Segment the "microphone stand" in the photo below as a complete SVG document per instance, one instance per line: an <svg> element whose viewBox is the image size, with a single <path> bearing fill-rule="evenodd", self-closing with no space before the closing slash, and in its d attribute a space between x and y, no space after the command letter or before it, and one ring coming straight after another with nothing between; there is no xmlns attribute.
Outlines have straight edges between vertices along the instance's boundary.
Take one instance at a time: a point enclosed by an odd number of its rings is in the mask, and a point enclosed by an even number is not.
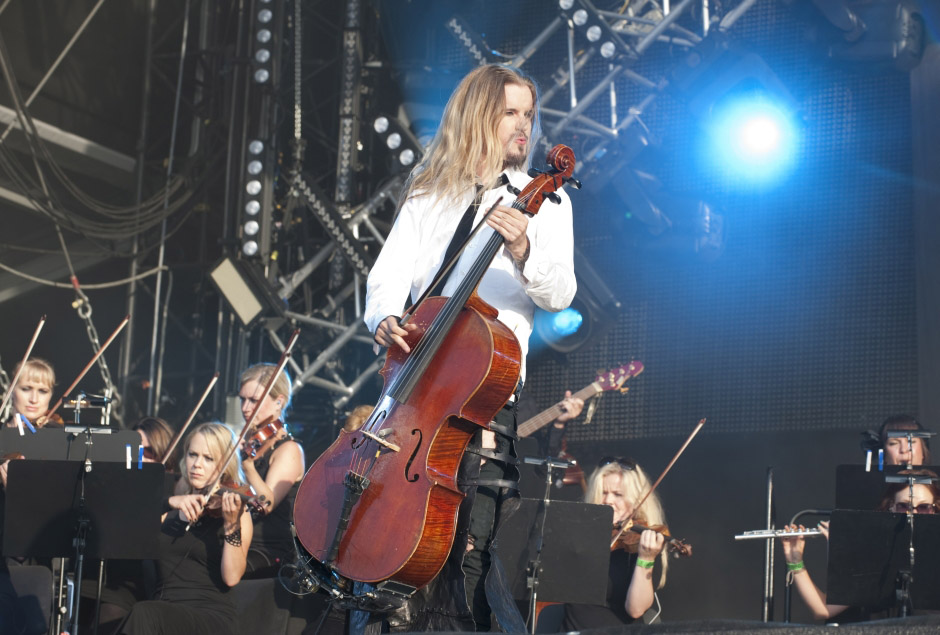
<svg viewBox="0 0 940 635"><path fill-rule="evenodd" d="M527 586L531 589L529 604L530 626L530 633L535 634L537 618L536 612L539 580L539 574L541 567L541 555L544 542L544 537L546 522L551 501L550 494L553 481L553 469L558 468L566 469L576 464L576 462L550 457L543 458L525 457L523 463L546 466L545 490L541 504L542 515L536 542L535 556L528 564Z"/></svg>

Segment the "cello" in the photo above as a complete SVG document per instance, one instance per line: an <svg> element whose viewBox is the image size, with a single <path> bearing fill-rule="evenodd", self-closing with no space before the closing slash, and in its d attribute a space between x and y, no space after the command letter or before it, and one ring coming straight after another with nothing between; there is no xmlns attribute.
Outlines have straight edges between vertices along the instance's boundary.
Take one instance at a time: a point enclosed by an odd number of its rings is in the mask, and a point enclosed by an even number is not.
<svg viewBox="0 0 940 635"><path fill-rule="evenodd" d="M336 574L350 580L378 584L406 596L430 582L441 569L454 541L458 508L465 495L457 487L457 473L464 451L476 429L485 428L515 391L521 371L521 348L513 333L497 319L497 311L477 296L476 287L504 242L502 236L492 230L486 245L450 298L430 297L420 302L408 321L418 327L404 338L412 352L390 347L381 374L386 382L377 405L362 427L355 431L341 431L334 443L315 461L302 480L294 504L294 525L298 541L312 558L326 568L330 581ZM552 170L535 176L511 205L517 209L534 216L546 198L557 199L556 190L571 178L575 164L573 150L561 145L553 147L547 158Z"/></svg>

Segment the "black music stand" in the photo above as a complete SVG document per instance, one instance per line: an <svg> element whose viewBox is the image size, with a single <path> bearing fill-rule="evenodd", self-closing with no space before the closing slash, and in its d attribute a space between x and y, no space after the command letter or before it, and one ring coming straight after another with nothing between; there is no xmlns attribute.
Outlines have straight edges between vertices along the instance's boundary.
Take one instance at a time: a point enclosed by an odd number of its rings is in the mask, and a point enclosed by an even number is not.
<svg viewBox="0 0 940 635"><path fill-rule="evenodd" d="M84 558L109 559L149 559L157 557L164 486L164 467L159 464L143 464L139 470L135 462L131 470L123 463L101 461L93 462L16 460L9 463L2 553L9 556L29 556L41 558L75 556L75 585L81 585ZM73 633L77 632L79 592L73 596Z"/></svg>
<svg viewBox="0 0 940 635"><path fill-rule="evenodd" d="M80 431L70 427L66 430L62 428L42 428L33 433L26 431L24 435L20 436L17 428L2 427L0 431L0 454L19 452L31 460L78 460L126 462L126 445L131 445L131 461L136 466L142 439L136 430L119 430L107 429L105 433L99 432L100 428L89 427Z"/></svg>
<svg viewBox="0 0 940 635"><path fill-rule="evenodd" d="M831 515L830 526L827 603L866 607L875 612L895 607L901 615L907 614L906 594L915 610L940 610L940 547L940 516L913 514L913 542L911 538L911 525L907 515L887 512L836 510ZM911 568L911 545L914 550L914 562Z"/></svg>
<svg viewBox="0 0 940 635"><path fill-rule="evenodd" d="M522 498L518 509L508 517L500 528L493 548L504 566L510 590L517 601L528 602L531 596L531 566L536 557L544 518L544 533L537 574L538 601L602 605L606 603L613 510L608 506L564 501L551 501L545 514L546 505L543 500Z"/></svg>
<svg viewBox="0 0 940 635"><path fill-rule="evenodd" d="M883 471L872 470L866 472L863 465L848 464L837 466L835 504L836 509L850 509L866 511L876 509L880 503L885 491L887 477L897 475L899 471L909 469L904 466L884 466ZM940 467L934 466L917 466L911 469L920 470L929 470L940 475Z"/></svg>

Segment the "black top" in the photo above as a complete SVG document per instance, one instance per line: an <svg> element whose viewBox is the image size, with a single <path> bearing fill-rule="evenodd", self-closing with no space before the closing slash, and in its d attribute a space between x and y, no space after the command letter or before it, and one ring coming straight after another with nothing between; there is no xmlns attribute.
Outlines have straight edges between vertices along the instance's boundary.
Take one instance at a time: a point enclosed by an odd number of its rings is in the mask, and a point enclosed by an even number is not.
<svg viewBox="0 0 940 635"><path fill-rule="evenodd" d="M157 565L159 579L155 599L197 606L202 610L214 612L235 620L235 609L228 597L229 588L222 579L221 568L223 546L223 519L203 517L186 532L186 523L179 518L178 511L169 514L161 529L160 539L161 555Z"/></svg>
<svg viewBox="0 0 940 635"><path fill-rule="evenodd" d="M582 604L566 604L563 631L569 632L595 628L616 627L636 621L627 614L625 607L626 596L638 555L619 549L611 552L608 575L606 606Z"/></svg>
<svg viewBox="0 0 940 635"><path fill-rule="evenodd" d="M275 508L265 515L255 518L254 533L251 544L251 549L265 554L272 563L277 560L292 559L294 552L293 541L290 528L294 503L300 483L296 481L292 486L283 500ZM294 441L289 435L274 444L270 451L255 461L255 467L262 479L266 479L270 466L270 459L276 449L288 441Z"/></svg>

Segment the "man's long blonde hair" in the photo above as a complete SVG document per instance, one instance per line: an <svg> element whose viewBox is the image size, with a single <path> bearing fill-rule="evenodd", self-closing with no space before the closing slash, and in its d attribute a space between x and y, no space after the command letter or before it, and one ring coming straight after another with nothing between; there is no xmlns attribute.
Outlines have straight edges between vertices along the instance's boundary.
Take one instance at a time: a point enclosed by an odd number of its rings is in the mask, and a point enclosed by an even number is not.
<svg viewBox="0 0 940 635"><path fill-rule="evenodd" d="M431 195L445 201L457 200L477 183L487 188L493 187L503 168L503 154L497 135L497 129L505 109L505 85L512 84L528 87L532 94L534 111L532 129L528 146L529 152L528 165L539 134L538 93L534 82L516 69L499 65L486 65L475 68L460 82L446 105L439 129L420 163L415 167L403 191L402 203L412 196ZM482 159L483 168L479 177L477 173Z"/></svg>

